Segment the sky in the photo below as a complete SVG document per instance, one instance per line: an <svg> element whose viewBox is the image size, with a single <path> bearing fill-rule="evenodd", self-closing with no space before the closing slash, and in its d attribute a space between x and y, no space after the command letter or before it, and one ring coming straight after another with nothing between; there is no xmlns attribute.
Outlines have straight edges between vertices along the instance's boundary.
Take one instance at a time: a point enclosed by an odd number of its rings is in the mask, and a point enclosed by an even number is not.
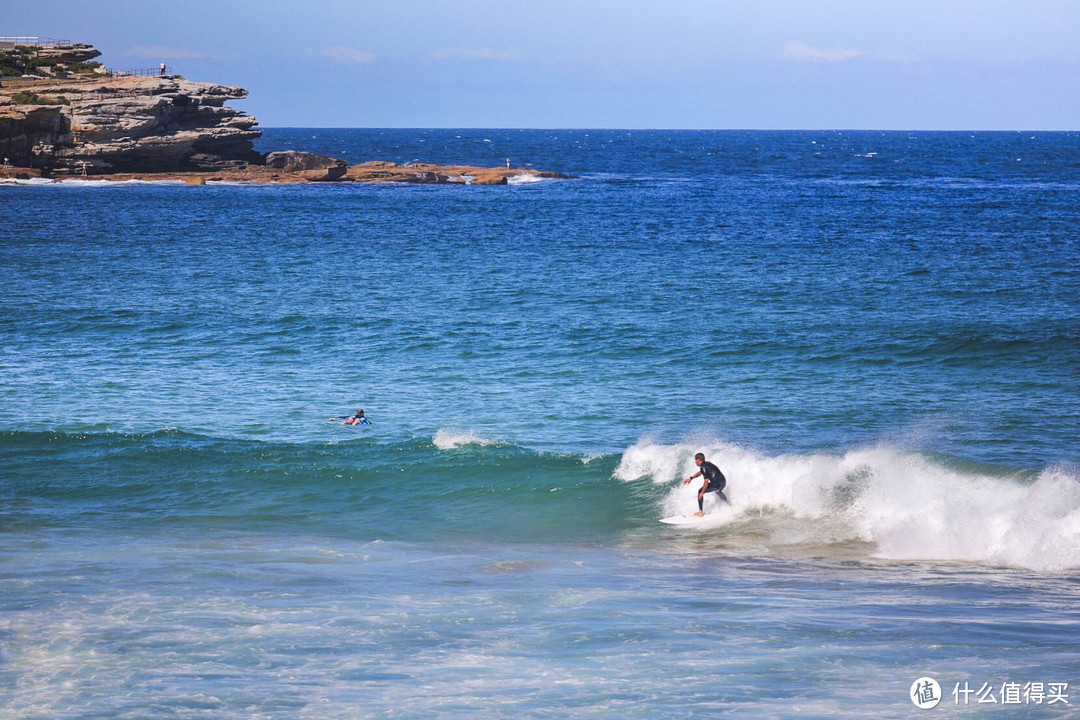
<svg viewBox="0 0 1080 720"><path fill-rule="evenodd" d="M186 0L177 3L142 0L0 0L0 35L24 35L92 43L110 68L156 68L161 62L191 80L246 87L250 97L230 104L255 116L263 127L603 128L995 130L1080 130L1080 0L337 0Z"/></svg>

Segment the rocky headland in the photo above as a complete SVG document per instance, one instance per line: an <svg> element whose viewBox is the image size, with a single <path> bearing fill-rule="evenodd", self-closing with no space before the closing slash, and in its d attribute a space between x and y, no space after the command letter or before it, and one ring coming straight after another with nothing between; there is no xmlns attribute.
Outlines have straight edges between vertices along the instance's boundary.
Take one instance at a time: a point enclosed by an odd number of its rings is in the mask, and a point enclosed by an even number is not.
<svg viewBox="0 0 1080 720"><path fill-rule="evenodd" d="M35 74L0 79L0 155L5 159L0 178L48 178L92 177L100 179L182 180L194 184L218 181L273 183L306 182L373 182L506 184L516 177L563 178L562 174L521 168L484 168L467 166L401 165L380 160L350 166L340 158L297 151L257 153L253 142L262 136L256 119L225 104L248 96L245 88L190 81L177 75L145 76L114 74L87 60L100 54L89 45L48 48L45 61L37 48ZM0 60L11 64L10 54L0 49Z"/></svg>
<svg viewBox="0 0 1080 720"><path fill-rule="evenodd" d="M253 141L261 136L255 119L224 105L229 100L244 98L247 93L241 88L191 82L181 78L121 77L97 79L55 79L27 86L0 89L0 101L9 103L0 107L0 152L14 164L61 174L103 175L124 172L165 172L236 169L261 162L262 157L253 149Z"/></svg>

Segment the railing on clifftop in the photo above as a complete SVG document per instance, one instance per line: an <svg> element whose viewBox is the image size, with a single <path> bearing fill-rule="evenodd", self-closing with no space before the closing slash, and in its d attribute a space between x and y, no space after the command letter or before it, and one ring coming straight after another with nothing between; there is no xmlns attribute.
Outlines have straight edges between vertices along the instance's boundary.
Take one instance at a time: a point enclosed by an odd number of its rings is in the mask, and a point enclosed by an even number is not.
<svg viewBox="0 0 1080 720"><path fill-rule="evenodd" d="M150 77L164 76L173 74L172 69L166 66L165 68L150 68L128 69L110 69L109 73L115 76Z"/></svg>
<svg viewBox="0 0 1080 720"><path fill-rule="evenodd" d="M33 36L0 36L0 50L13 50L17 46L23 46L44 47L60 45L72 45L71 41L66 39L44 38Z"/></svg>

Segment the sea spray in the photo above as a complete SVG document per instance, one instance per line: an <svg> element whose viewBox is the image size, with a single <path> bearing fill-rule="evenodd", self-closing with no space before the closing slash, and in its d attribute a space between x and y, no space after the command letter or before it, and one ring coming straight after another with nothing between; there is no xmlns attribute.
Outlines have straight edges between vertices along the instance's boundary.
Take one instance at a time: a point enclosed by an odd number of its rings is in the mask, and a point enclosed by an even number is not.
<svg viewBox="0 0 1080 720"><path fill-rule="evenodd" d="M439 449L444 450L455 449L467 445L486 446L491 445L493 441L478 436L470 431L450 428L441 428L436 433L431 442Z"/></svg>
<svg viewBox="0 0 1080 720"><path fill-rule="evenodd" d="M863 536L878 543L880 556L891 558L971 561L1044 570L1060 570L1080 568L1080 477L1057 467L1042 471L1033 483L1020 477L997 477L952 471L920 457L902 456L896 462L881 464L878 477L850 510Z"/></svg>
<svg viewBox="0 0 1080 720"><path fill-rule="evenodd" d="M721 468L728 480L727 491L734 511L713 505L722 521L707 524L712 527L756 517L770 538L768 545L870 542L876 556L889 559L962 561L1045 570L1080 568L1080 476L1065 467L1049 468L1038 474L975 469L915 452L882 446L834 454L820 453L770 456L730 443L717 441L700 445L678 444L664 445L645 440L626 449L613 476L627 482L646 480L661 486L694 473L693 453L700 450ZM689 514L695 510L699 481L686 485L676 482L659 501L658 515Z"/></svg>

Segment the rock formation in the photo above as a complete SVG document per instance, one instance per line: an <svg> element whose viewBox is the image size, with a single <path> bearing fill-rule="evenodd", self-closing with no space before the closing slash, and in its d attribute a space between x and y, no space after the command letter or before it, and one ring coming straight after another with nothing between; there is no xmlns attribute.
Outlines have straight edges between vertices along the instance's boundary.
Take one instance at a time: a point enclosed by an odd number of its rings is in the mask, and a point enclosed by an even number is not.
<svg viewBox="0 0 1080 720"><path fill-rule="evenodd" d="M295 151L281 151L268 153L264 159L266 167L291 173L310 181L323 181L336 180L345 176L347 169L347 163L343 160L326 155Z"/></svg>
<svg viewBox="0 0 1080 720"><path fill-rule="evenodd" d="M9 104L0 108L0 153L16 164L47 170L93 174L121 172L172 172L188 170L222 170L261 162L261 156L253 149L253 141L262 135L255 119L224 105L227 101L247 96L243 88L191 82L177 77L122 77L80 78L33 84L32 90L7 87L0 90L0 102L7 100Z"/></svg>
<svg viewBox="0 0 1080 720"><path fill-rule="evenodd" d="M18 47L0 52L0 72L5 75L0 91L0 155L11 164L0 167L0 180L69 175L96 175L118 180L132 178L181 180L195 185L213 181L232 182L283 183L320 181L385 182L495 185L516 177L561 178L565 175L519 168L483 168L467 166L400 165L390 162L370 162L348 167L344 160L314 153L287 151L259 155L252 142L262 135L254 118L227 106L226 102L247 97L246 89L190 81L178 76L141 76L110 74L97 62L85 62L101 54L89 44ZM27 75L33 67L49 76Z"/></svg>
<svg viewBox="0 0 1080 720"><path fill-rule="evenodd" d="M383 161L375 161L350 166L346 174L346 179L363 182L442 184L499 185L509 184L511 178L529 177L539 179L569 179L569 176L560 173L520 168L487 168L472 166L441 166L426 164L400 165L396 163Z"/></svg>
<svg viewBox="0 0 1080 720"><path fill-rule="evenodd" d="M89 44L76 43L72 44L57 44L45 45L35 49L34 53L37 58L49 60L64 64L84 62L100 56L101 52Z"/></svg>

